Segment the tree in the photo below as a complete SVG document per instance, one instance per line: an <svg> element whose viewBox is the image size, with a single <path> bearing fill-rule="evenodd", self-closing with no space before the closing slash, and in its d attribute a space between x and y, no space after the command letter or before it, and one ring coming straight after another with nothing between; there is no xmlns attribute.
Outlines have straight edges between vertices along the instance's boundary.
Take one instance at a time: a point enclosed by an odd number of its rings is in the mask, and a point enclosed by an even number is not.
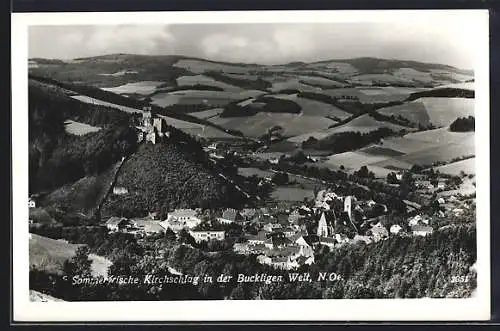
<svg viewBox="0 0 500 331"><path fill-rule="evenodd" d="M392 184L398 184L399 182L397 178L397 177L396 173L392 172L390 172L387 176L387 183Z"/></svg>
<svg viewBox="0 0 500 331"><path fill-rule="evenodd" d="M367 167L368 166L361 166L359 170L355 172L355 176L356 175L361 178L368 178L370 174L369 175L369 171Z"/></svg>
<svg viewBox="0 0 500 331"><path fill-rule="evenodd" d="M89 255L90 251L87 245L81 246L76 250L75 255L71 259L66 261L63 265L63 269L66 275L72 276L76 275L80 277L91 277L91 270L92 260L89 259Z"/></svg>
<svg viewBox="0 0 500 331"><path fill-rule="evenodd" d="M284 185L288 183L289 179L289 177L287 173L283 172L277 172L279 173L275 173L272 178L272 182L276 184L277 185Z"/></svg>

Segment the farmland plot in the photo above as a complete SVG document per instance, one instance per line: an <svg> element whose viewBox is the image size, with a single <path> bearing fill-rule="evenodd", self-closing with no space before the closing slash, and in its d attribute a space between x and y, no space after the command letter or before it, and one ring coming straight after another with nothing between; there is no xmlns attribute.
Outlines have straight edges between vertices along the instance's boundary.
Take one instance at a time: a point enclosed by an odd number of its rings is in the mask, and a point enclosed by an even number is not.
<svg viewBox="0 0 500 331"><path fill-rule="evenodd" d="M318 101L306 98L298 97L297 94L277 94L271 96L273 97L292 101L298 104L301 108L304 115L310 116L335 117L342 120L347 118L352 115L348 113L333 105Z"/></svg>
<svg viewBox="0 0 500 331"><path fill-rule="evenodd" d="M380 128L388 128L394 131L398 132L403 129L410 130L409 128L391 123L376 120L367 114L361 116L354 119L343 125L334 128L328 129L328 134L333 134L345 132L356 132L365 133L376 130Z"/></svg>
<svg viewBox="0 0 500 331"><path fill-rule="evenodd" d="M166 121L167 125L172 126L185 132L191 135L206 138L224 138L241 139L240 137L236 137L221 130L208 125L204 125L181 120L166 116L158 115Z"/></svg>
<svg viewBox="0 0 500 331"><path fill-rule="evenodd" d="M115 104L97 99L83 95L73 95L69 97L71 97L82 102L91 104L105 106L113 108L129 113L142 113L142 110L137 109L125 106Z"/></svg>
<svg viewBox="0 0 500 331"><path fill-rule="evenodd" d="M77 248L84 245L76 244L71 244L61 240L56 240L34 234L31 234L31 238L29 241L29 263L39 269L45 270L51 273L62 273L62 268L64 261L72 258L75 254ZM111 261L103 257L92 254L88 255L92 262L91 266L93 275L99 275L106 276L107 272L107 268L111 265Z"/></svg>
<svg viewBox="0 0 500 331"><path fill-rule="evenodd" d="M92 126L85 123L78 122L71 120L67 120L64 122L65 126L65 131L70 134L81 136L90 133L99 131L102 128L98 127Z"/></svg>
<svg viewBox="0 0 500 331"><path fill-rule="evenodd" d="M217 87L224 89L226 91L242 91L242 89L236 86L228 84L218 81L211 77L203 75L196 75L194 76L184 76L178 77L176 81L178 86L184 86L203 85Z"/></svg>
<svg viewBox="0 0 500 331"><path fill-rule="evenodd" d="M176 67L183 68L187 70L197 74L201 74L207 71L221 71L225 73L246 74L253 67L249 66L242 66L212 62L205 61L201 60L189 59L181 59L173 65Z"/></svg>
<svg viewBox="0 0 500 331"><path fill-rule="evenodd" d="M412 68L400 68L394 71L393 70L393 75L398 78L412 81L428 83L432 82L433 78L432 78L430 73L426 72L419 71Z"/></svg>
<svg viewBox="0 0 500 331"><path fill-rule="evenodd" d="M246 117L228 118L216 118L209 120L212 122L224 126L224 127L241 131L245 136L258 137L266 133L268 129L275 126L281 126L284 130L283 136L294 136L320 129L326 129L327 127L335 122L326 118L315 116L311 116L282 113L258 113L255 115Z"/></svg>
<svg viewBox="0 0 500 331"><path fill-rule="evenodd" d="M262 91L252 90L248 90L240 92L224 91L210 91L188 90L184 90L180 91L168 92L156 94L152 96L152 103L162 107L170 106L176 104L203 104L212 105L216 107L224 106L233 101L244 99L246 98L258 96L265 93Z"/></svg>
<svg viewBox="0 0 500 331"><path fill-rule="evenodd" d="M474 99L466 98L450 98L428 97L417 99L424 103L424 105L429 115L431 123L442 126L448 126L458 117L466 117L470 115L474 116L474 106L475 102Z"/></svg>
<svg viewBox="0 0 500 331"><path fill-rule="evenodd" d="M272 192L271 197L274 199L282 201L302 201L306 198L310 199L314 198L314 191L310 189L306 189L291 187L278 187Z"/></svg>
<svg viewBox="0 0 500 331"><path fill-rule="evenodd" d="M440 173L443 173L453 175L459 175L462 170L465 174L475 174L476 170L475 161L475 157L455 162L434 168L435 171L439 170Z"/></svg>
<svg viewBox="0 0 500 331"><path fill-rule="evenodd" d="M159 85L163 84L165 82L155 81L141 81L137 82L129 83L116 87L110 87L106 88L106 86L100 89L118 94L133 94L148 95L154 93Z"/></svg>
<svg viewBox="0 0 500 331"><path fill-rule="evenodd" d="M421 124L425 126L431 122L427 109L422 101L418 100L415 100L404 104L383 108L376 110L381 114L388 116L394 115L396 117L400 116L408 120L413 123Z"/></svg>
<svg viewBox="0 0 500 331"><path fill-rule="evenodd" d="M345 84L340 83L334 80L329 79L317 76L311 76L301 75L297 77L299 78L298 79L306 84L312 85L313 86L317 86L325 88L328 88L343 87Z"/></svg>

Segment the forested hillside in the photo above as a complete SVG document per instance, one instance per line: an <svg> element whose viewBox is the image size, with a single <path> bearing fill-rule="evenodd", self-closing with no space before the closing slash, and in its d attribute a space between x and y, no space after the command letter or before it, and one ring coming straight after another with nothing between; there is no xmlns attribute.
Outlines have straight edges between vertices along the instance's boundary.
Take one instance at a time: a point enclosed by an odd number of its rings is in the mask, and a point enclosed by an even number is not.
<svg viewBox="0 0 500 331"><path fill-rule="evenodd" d="M188 154L187 149L167 141L162 144L145 144L140 146L137 152L128 159L123 166L117 179L116 186L128 188L128 194L120 196L110 196L103 209L103 214L118 215L123 215L128 217L144 215L151 211L162 211L166 213L169 209L176 208L214 207L241 203L240 193L231 190L232 185L225 183L215 172L210 170L207 164L195 156Z"/></svg>

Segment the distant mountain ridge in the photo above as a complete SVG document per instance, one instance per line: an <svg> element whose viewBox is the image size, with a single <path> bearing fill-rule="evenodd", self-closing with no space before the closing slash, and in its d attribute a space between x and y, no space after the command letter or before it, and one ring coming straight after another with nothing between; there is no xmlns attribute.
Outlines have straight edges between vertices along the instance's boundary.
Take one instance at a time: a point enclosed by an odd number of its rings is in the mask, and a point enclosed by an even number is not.
<svg viewBox="0 0 500 331"><path fill-rule="evenodd" d="M157 54L153 55L126 53L113 53L100 55L84 57L80 57L68 60L58 59L54 58L50 59L35 57L27 59L30 61L39 61L57 63L66 63L74 61L110 60L121 60L133 58L154 59L159 59L173 61L184 59L203 61L210 63L229 65L242 66L270 67L277 66L287 66L294 67L312 64L320 64L334 62L340 62L352 64L355 66L364 67L371 65L377 66L381 63L387 64L387 68L396 67L418 67L423 68L452 70L468 74L473 74L473 69L460 68L445 64L403 59L392 59L372 57L336 58L327 59L315 61L294 61L286 63L276 63L272 64L236 62L217 60L179 54L168 54L163 55Z"/></svg>

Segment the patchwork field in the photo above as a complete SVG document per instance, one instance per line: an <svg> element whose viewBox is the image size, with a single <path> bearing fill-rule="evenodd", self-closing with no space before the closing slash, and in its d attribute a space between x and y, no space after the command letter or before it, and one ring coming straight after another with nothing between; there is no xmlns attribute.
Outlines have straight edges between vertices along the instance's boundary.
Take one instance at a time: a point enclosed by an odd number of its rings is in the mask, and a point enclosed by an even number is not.
<svg viewBox="0 0 500 331"><path fill-rule="evenodd" d="M167 124L183 131L191 135L197 136L205 138L223 138L242 139L232 135L211 126L185 121L173 118L167 116L157 115L165 120Z"/></svg>
<svg viewBox="0 0 500 331"><path fill-rule="evenodd" d="M436 87L435 89L448 88L454 88L468 90L474 91L475 89L475 83L473 82L463 82L465 83L461 83L447 84Z"/></svg>
<svg viewBox="0 0 500 331"><path fill-rule="evenodd" d="M98 127L92 126L85 123L78 122L71 120L66 120L64 123L65 127L65 131L70 134L81 136L90 133L99 131L102 128Z"/></svg>
<svg viewBox="0 0 500 331"><path fill-rule="evenodd" d="M307 65L308 67L317 68L325 68L332 72L347 76L353 75L358 73L358 71L354 66L349 63L333 61L321 61L323 62L318 62L309 64Z"/></svg>
<svg viewBox="0 0 500 331"><path fill-rule="evenodd" d="M474 132L458 133L449 131L445 128L411 133L404 136L384 139L381 144L368 146L359 150L342 153L329 156L325 161L318 164L332 169L337 169L342 165L349 170L356 170L365 165L379 177L384 177L391 171L409 169L415 164L424 165L430 165L436 162L449 162L453 159L475 155L475 141ZM448 173L458 173L462 170L472 172L474 168L474 161L468 160L456 162L441 167Z"/></svg>
<svg viewBox="0 0 500 331"><path fill-rule="evenodd" d="M132 113L142 113L142 110L137 109L125 106L119 105L104 101L93 98L83 95L73 95L71 97L80 101L83 102L91 104L105 106L117 109L125 112Z"/></svg>
<svg viewBox="0 0 500 331"><path fill-rule="evenodd" d="M137 82L129 83L116 87L106 87L100 89L119 94L136 94L147 95L151 94L156 91L156 88L160 85L164 83L160 81L141 81Z"/></svg>
<svg viewBox="0 0 500 331"><path fill-rule="evenodd" d="M240 66L236 65L219 63L193 59L181 59L174 64L175 67L183 68L189 71L197 74L201 74L207 71L221 71L225 73L243 74L247 74L251 66Z"/></svg>
<svg viewBox="0 0 500 331"><path fill-rule="evenodd" d="M355 83L370 86L376 83L395 84L409 84L414 82L410 79L399 77L389 74L361 74L363 75L352 76L348 79L353 83Z"/></svg>
<svg viewBox="0 0 500 331"><path fill-rule="evenodd" d="M224 89L226 91L242 91L242 89L236 86L228 84L218 81L211 77L203 75L196 75L194 76L184 76L178 77L176 81L178 86L184 86L203 85L216 87Z"/></svg>
<svg viewBox="0 0 500 331"><path fill-rule="evenodd" d="M278 92L282 90L290 89L297 90L303 92L320 92L323 90L319 87L316 87L302 83L300 82L298 78L287 78L286 80L282 79L276 80L269 80L272 82L272 86L269 90L273 92ZM263 78L267 80L269 79L265 78Z"/></svg>
<svg viewBox="0 0 500 331"><path fill-rule="evenodd" d="M64 261L70 259L74 256L77 248L83 245L71 244L61 240L56 240L34 234L31 234L31 238L29 241L29 259L30 267L34 267L38 269L43 269L50 273L61 274ZM106 276L107 272L107 268L111 265L111 261L103 257L90 254L89 257L92 261L92 271L94 275L99 275Z"/></svg>
<svg viewBox="0 0 500 331"><path fill-rule="evenodd" d="M210 121L224 127L241 131L245 136L258 137L266 133L268 129L275 126L281 126L284 130L283 136L294 136L320 129L326 129L330 125L336 122L326 118L315 116L310 116L282 113L257 113L256 115L245 117L223 118L216 118L210 119Z"/></svg>
<svg viewBox="0 0 500 331"><path fill-rule="evenodd" d="M298 97L297 94L277 94L272 97L293 101L298 104L301 108L304 115L313 116L318 116L327 117L327 116L339 118L341 121L347 118L352 115L332 105L322 102L306 98Z"/></svg>
<svg viewBox="0 0 500 331"><path fill-rule="evenodd" d="M396 132L398 132L403 129L408 131L412 130L410 128L386 122L376 120L372 117L367 114L364 114L343 125L333 128L328 129L328 134L333 134L345 132L356 132L365 133L382 128L388 128Z"/></svg>
<svg viewBox="0 0 500 331"><path fill-rule="evenodd" d="M309 85L322 87L323 88L332 88L341 87L345 86L345 84L337 82L337 81L317 76L313 76L302 75L298 76L299 81Z"/></svg>
<svg viewBox="0 0 500 331"><path fill-rule="evenodd" d="M197 112L190 113L190 115L194 116L201 119L207 119L220 115L223 111L223 109L221 108L213 108L215 109L210 109L205 111Z"/></svg>
<svg viewBox="0 0 500 331"><path fill-rule="evenodd" d="M418 99L423 103L429 115L431 122L436 125L448 126L450 124L458 117L464 117L475 114L474 109L475 100L468 98L442 98L431 97L427 98L422 98Z"/></svg>
<svg viewBox="0 0 500 331"><path fill-rule="evenodd" d="M314 198L314 191L310 189L306 189L290 187L278 187L272 192L271 196L273 199L283 201L303 201L305 197L309 199Z"/></svg>
<svg viewBox="0 0 500 331"><path fill-rule="evenodd" d="M428 113L427 109L422 101L418 100L413 100L415 101L408 102L402 105L393 106L389 107L382 108L377 110L380 114L388 116L394 115L395 117L400 116L408 120L413 123L421 124L425 126L430 124L430 117Z"/></svg>
<svg viewBox="0 0 500 331"><path fill-rule="evenodd" d="M364 87L330 89L325 89L320 93L334 97L340 98L343 97L355 97L362 103L385 103L395 101L403 101L412 93L428 89L418 88L396 87L377 87L368 86Z"/></svg>
<svg viewBox="0 0 500 331"><path fill-rule="evenodd" d="M440 173L444 173L452 175L459 175L462 171L466 174L476 174L475 158L470 158L468 159L467 159L455 162L434 168L434 170L439 170Z"/></svg>
<svg viewBox="0 0 500 331"><path fill-rule="evenodd" d="M424 72L416 70L412 68L400 68L398 69L393 71L392 74L398 78L406 80L414 81L419 82L428 83L432 82L433 78L429 72Z"/></svg>
<svg viewBox="0 0 500 331"><path fill-rule="evenodd" d="M254 90L248 90L240 92L226 91L211 91L189 90L183 90L181 91L168 92L156 94L152 96L152 103L162 107L170 106L176 104L204 104L211 105L215 107L222 107L233 101L261 95L266 92Z"/></svg>

